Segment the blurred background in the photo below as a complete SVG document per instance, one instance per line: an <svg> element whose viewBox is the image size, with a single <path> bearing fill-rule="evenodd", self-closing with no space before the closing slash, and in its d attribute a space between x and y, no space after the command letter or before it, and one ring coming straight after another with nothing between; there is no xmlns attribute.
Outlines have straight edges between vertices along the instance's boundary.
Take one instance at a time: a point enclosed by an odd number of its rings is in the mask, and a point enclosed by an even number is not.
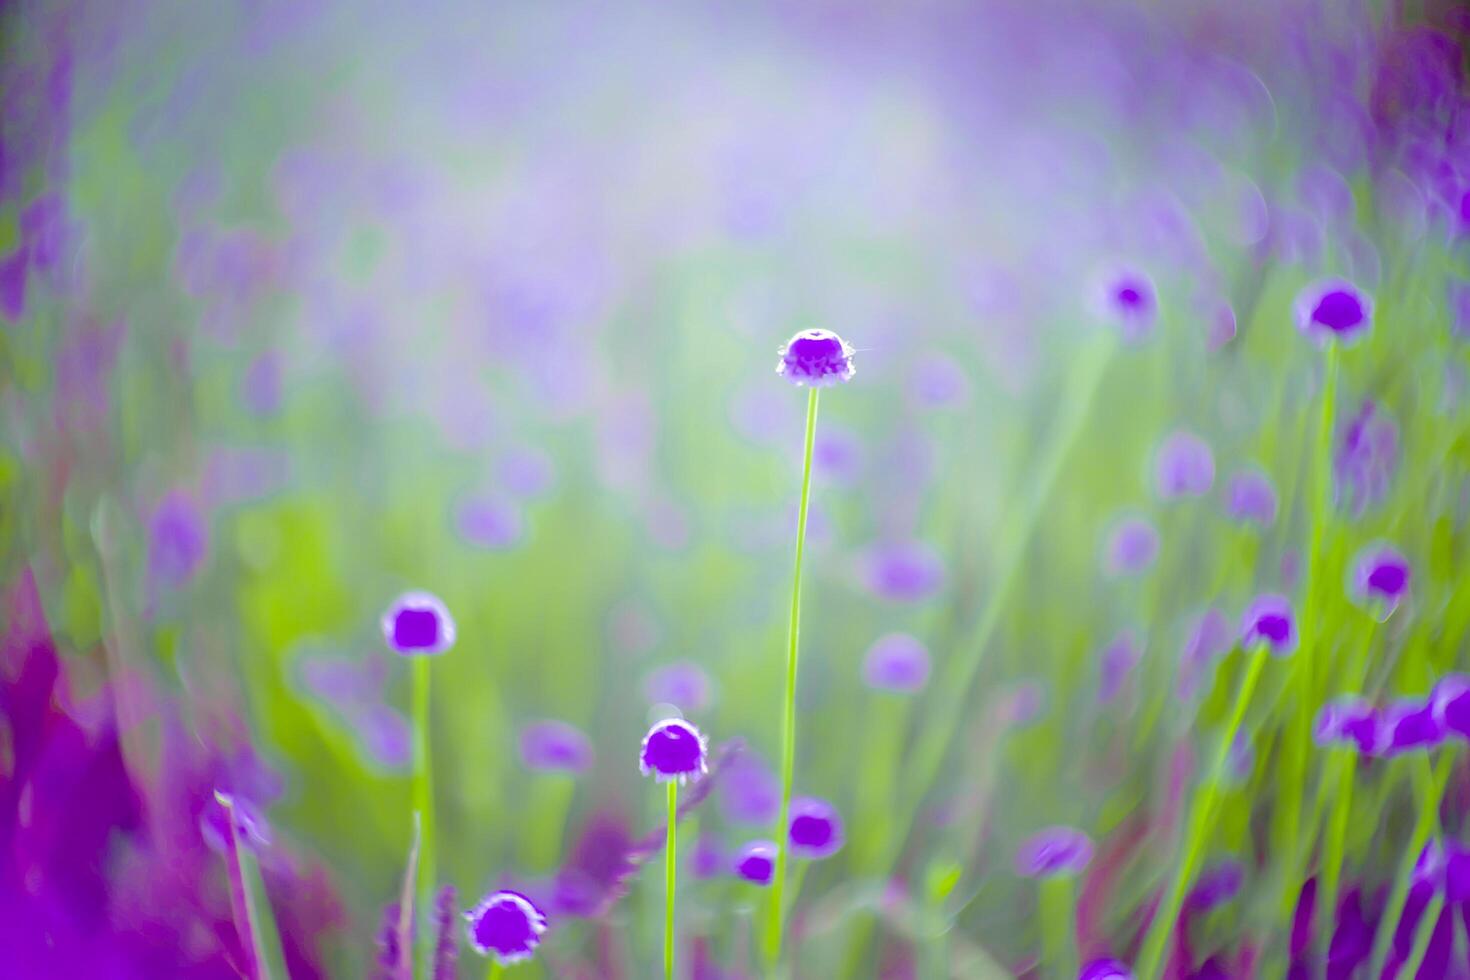
<svg viewBox="0 0 1470 980"><path fill-rule="evenodd" d="M856 347L856 378L822 397L805 580L796 790L838 806L848 845L803 873L792 927L795 976L1040 976L1034 885L1012 866L1020 843L1050 824L1082 827L1099 846L1077 930L1084 950L1122 955L1167 871L1181 776L1235 690L1234 623L1256 593L1298 594L1314 508L1329 508L1333 589L1361 544L1391 537L1416 565L1417 608L1387 634L1418 657L1382 683L1409 690L1464 659L1468 305L1454 306L1470 161L1459 141L1465 11L1450 4L1323 2L479 3L13 1L0 8L0 557L6 591L7 903L27 908L11 940L102 976L228 975L233 936L223 864L210 847L208 789L250 801L263 828L260 855L293 976L366 976L382 908L396 897L410 839L408 671L383 642L378 618L401 591L428 589L453 611L459 639L433 666L439 869L467 907L490 886L517 884L554 905L544 952L517 976L653 976L662 934L657 868L591 914L557 891L590 832L637 837L658 826L663 796L635 767L642 733L675 705L733 759L685 834L682 947L690 976L757 976L750 928L765 894L728 876L721 855L771 830L805 394L774 373L778 349L797 329L828 327ZM1252 943L1286 966L1287 942L1260 816L1276 792L1267 706L1253 715L1217 846L1253 867L1241 900L1197 933L1199 960ZM1324 355L1294 325L1297 292L1322 276L1342 277L1375 297L1374 331L1341 360L1329 492L1312 495ZM919 691L875 690L863 666L876 641L899 632L922 644L933 670ZM527 726L547 719L575 726L573 762L552 772L523 746ZM1179 435L1209 459L1182 493L1161 476ZM1240 473L1268 482L1270 515L1235 498ZM1333 591L1319 621L1352 636L1348 599ZM24 760L51 780L25 798ZM1365 830L1408 818L1387 802Z"/></svg>

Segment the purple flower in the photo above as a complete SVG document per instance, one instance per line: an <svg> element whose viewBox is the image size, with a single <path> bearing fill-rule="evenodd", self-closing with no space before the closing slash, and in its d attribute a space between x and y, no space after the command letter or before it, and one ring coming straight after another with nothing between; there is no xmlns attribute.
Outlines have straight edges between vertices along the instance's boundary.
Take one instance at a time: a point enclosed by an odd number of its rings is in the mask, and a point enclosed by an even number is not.
<svg viewBox="0 0 1470 980"><path fill-rule="evenodd" d="M1452 733L1463 739L1470 740L1470 678L1458 673L1442 677L1435 686L1431 696L1435 719L1448 733Z"/></svg>
<svg viewBox="0 0 1470 980"><path fill-rule="evenodd" d="M866 684L874 689L902 693L913 693L922 689L926 683L930 673L930 659L926 647L917 639L907 634L893 633L880 638L868 649L863 666L863 676Z"/></svg>
<svg viewBox="0 0 1470 980"><path fill-rule="evenodd" d="M1116 959L1105 958L1092 961L1085 965L1078 974L1078 980L1134 980L1134 975L1127 965Z"/></svg>
<svg viewBox="0 0 1470 980"><path fill-rule="evenodd" d="M1358 515L1384 497L1397 463L1398 453L1398 428L1394 420L1369 400L1364 402L1360 410L1346 425L1334 457L1335 495L1339 502L1344 502Z"/></svg>
<svg viewBox="0 0 1470 980"><path fill-rule="evenodd" d="M1268 527L1275 522L1278 512L1278 499L1273 484L1263 471L1253 469L1245 469L1234 474L1227 484L1225 509L1227 516L1236 521L1255 524L1261 527Z"/></svg>
<svg viewBox="0 0 1470 980"><path fill-rule="evenodd" d="M720 809L725 819L731 823L755 826L770 825L778 816L781 797L781 784L772 771L752 752L745 752L734 759L728 769L720 790Z"/></svg>
<svg viewBox="0 0 1470 980"><path fill-rule="evenodd" d="M757 840L746 844L737 853L733 865L735 874L746 880L762 886L768 885L773 878L777 847L774 843L766 840Z"/></svg>
<svg viewBox="0 0 1470 980"><path fill-rule="evenodd" d="M1155 474L1155 486L1160 499L1167 500L1207 494L1214 482L1215 466L1211 449L1203 439L1191 432L1180 430L1169 435L1161 445L1156 455Z"/></svg>
<svg viewBox="0 0 1470 980"><path fill-rule="evenodd" d="M460 502L455 512L455 523L460 535L465 542L476 547L493 550L501 550L511 548L520 541L524 532L524 522L518 508L514 505L491 496L474 496Z"/></svg>
<svg viewBox="0 0 1470 980"><path fill-rule="evenodd" d="M863 575L867 588L877 596L900 602L916 602L934 595L943 586L945 574L943 562L932 548L919 541L906 541L873 547L865 559Z"/></svg>
<svg viewBox="0 0 1470 980"><path fill-rule="evenodd" d="M1422 700L1406 699L1394 703L1381 712L1375 754L1386 758L1419 748L1431 748L1443 743L1447 734L1445 727L1435 719L1435 704L1431 699Z"/></svg>
<svg viewBox="0 0 1470 980"><path fill-rule="evenodd" d="M456 895L456 889L450 885L442 888L437 897L434 913L435 920L436 938L433 965L432 980L453 980L456 976L456 961L458 957L458 950L452 925Z"/></svg>
<svg viewBox="0 0 1470 980"><path fill-rule="evenodd" d="M1179 697L1186 699L1193 697L1204 669L1212 660L1230 648L1233 639L1231 627L1225 615L1215 608L1209 608L1195 620L1180 654L1180 662L1177 692Z"/></svg>
<svg viewBox="0 0 1470 980"><path fill-rule="evenodd" d="M163 498L153 513L149 529L149 573L154 586L174 589L182 587L191 580L205 561L208 535L205 520L194 500L182 490L173 490Z"/></svg>
<svg viewBox="0 0 1470 980"><path fill-rule="evenodd" d="M1372 324L1372 298L1352 284L1343 279L1326 279L1308 286L1299 294L1295 304L1295 313L1299 331L1321 345L1334 341L1349 343L1369 332Z"/></svg>
<svg viewBox="0 0 1470 980"><path fill-rule="evenodd" d="M1455 338L1462 340L1470 340L1470 281L1453 279L1448 283L1448 299L1451 333Z"/></svg>
<svg viewBox="0 0 1470 980"><path fill-rule="evenodd" d="M503 967L529 959L540 942L541 936L547 928L547 917L523 894L508 889L489 893L476 907L465 914L469 942L480 954L494 957Z"/></svg>
<svg viewBox="0 0 1470 980"><path fill-rule="evenodd" d="M543 720L530 723L521 730L519 744L522 759L527 768L540 771L583 772L591 766L594 754L591 744L586 735L570 724L553 720Z"/></svg>
<svg viewBox="0 0 1470 980"><path fill-rule="evenodd" d="M934 409L961 406L969 399L970 385L965 371L957 362L945 355L936 353L925 356L915 364L910 378L909 389L911 399L922 408Z"/></svg>
<svg viewBox="0 0 1470 980"><path fill-rule="evenodd" d="M1411 570L1407 559L1393 547L1379 544L1370 546L1359 554L1354 566L1350 590L1356 601L1374 611L1380 621L1388 618L1408 592Z"/></svg>
<svg viewBox="0 0 1470 980"><path fill-rule="evenodd" d="M1133 631L1124 630L1105 647L1100 655L1101 679L1098 696L1100 702L1106 704L1116 698L1126 678L1140 659L1141 650Z"/></svg>
<svg viewBox="0 0 1470 980"><path fill-rule="evenodd" d="M1380 718L1378 710L1362 698L1347 697L1328 702L1319 711L1314 724L1314 739L1321 746L1337 743L1353 745L1364 755L1373 754L1378 743Z"/></svg>
<svg viewBox="0 0 1470 980"><path fill-rule="evenodd" d="M1015 867L1018 874L1024 877L1050 877L1055 875L1080 873L1091 861L1094 849L1091 840L1085 833L1072 827L1054 826L1042 830L1025 841L1016 854Z"/></svg>
<svg viewBox="0 0 1470 980"><path fill-rule="evenodd" d="M1137 271L1125 270L1112 275L1103 285L1102 306L1105 317L1117 327L1123 340L1129 344L1144 340L1152 331L1157 315L1157 300L1154 285L1147 276Z"/></svg>
<svg viewBox="0 0 1470 980"><path fill-rule="evenodd" d="M696 664L686 661L679 661L660 667L648 675L644 685L645 695L651 704L673 704L686 713L695 713L703 710L710 703L712 684L707 674Z"/></svg>
<svg viewBox="0 0 1470 980"><path fill-rule="evenodd" d="M1125 517L1114 525L1109 534L1105 548L1104 561L1105 568L1109 575L1132 575L1140 573L1149 567L1158 555L1159 541L1157 532L1149 522L1140 517Z"/></svg>
<svg viewBox="0 0 1470 980"><path fill-rule="evenodd" d="M726 855L720 840L712 834L704 833L697 838L691 856L691 871L694 877L702 879L710 878L720 874L726 865Z"/></svg>
<svg viewBox="0 0 1470 980"><path fill-rule="evenodd" d="M446 607L437 597L425 592L409 592L396 598L381 620L381 627L387 644L398 653L408 655L424 655L439 654L448 650L455 643L455 624Z"/></svg>
<svg viewBox="0 0 1470 980"><path fill-rule="evenodd" d="M792 855L799 858L822 859L833 855L843 846L844 840L843 824L835 808L829 803L818 798L802 797L792 801L789 820L789 839Z"/></svg>
<svg viewBox="0 0 1470 980"><path fill-rule="evenodd" d="M854 350L835 333L822 329L812 329L799 332L781 349L777 372L799 386L825 387L848 381L855 375L855 369L852 362Z"/></svg>
<svg viewBox="0 0 1470 980"><path fill-rule="evenodd" d="M644 738L640 753L640 771L645 775L653 774L657 782L677 781L682 784L691 776L705 773L708 750L707 739L695 726L681 719L675 718L656 723Z"/></svg>
<svg viewBox="0 0 1470 980"><path fill-rule="evenodd" d="M1239 861L1227 860L1201 874L1186 901L1189 908L1196 912L1203 912L1231 900L1240 892L1244 879L1244 869Z"/></svg>
<svg viewBox="0 0 1470 980"><path fill-rule="evenodd" d="M1258 597L1248 606L1242 618L1241 631L1241 646L1247 650L1259 643L1265 643L1275 656L1289 655L1296 648L1297 638L1292 610L1289 601L1281 595L1266 594Z"/></svg>

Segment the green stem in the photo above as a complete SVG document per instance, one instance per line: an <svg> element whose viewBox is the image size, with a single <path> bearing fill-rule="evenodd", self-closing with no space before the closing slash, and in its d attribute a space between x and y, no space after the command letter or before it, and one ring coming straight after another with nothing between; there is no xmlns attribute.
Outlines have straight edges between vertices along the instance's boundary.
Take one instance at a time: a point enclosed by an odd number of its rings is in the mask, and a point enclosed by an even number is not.
<svg viewBox="0 0 1470 980"><path fill-rule="evenodd" d="M1420 920L1416 928L1411 954L1396 975L1405 978L1417 978L1434 932L1437 927L1444 901L1444 892L1437 889L1422 912Z"/></svg>
<svg viewBox="0 0 1470 980"><path fill-rule="evenodd" d="M1204 855L1222 779L1228 763L1230 752L1268 655L1266 646L1261 645L1251 654L1230 716L1221 740L1207 781L1201 788L1192 809L1192 820L1184 841L1182 858L1173 881L1150 926L1139 961L1138 976L1144 980L1155 980L1159 975L1186 891Z"/></svg>
<svg viewBox="0 0 1470 980"><path fill-rule="evenodd" d="M1407 848L1402 852L1393 890L1375 934L1369 976L1380 977L1411 886L1413 869L1421 852L1439 821L1439 801L1452 769L1452 752L1443 749L1439 763L1432 771L1426 754L1415 752L1413 773L1419 813Z"/></svg>
<svg viewBox="0 0 1470 980"><path fill-rule="evenodd" d="M492 956L489 962L489 966L487 976L487 980L500 980L503 973L503 968L500 962Z"/></svg>
<svg viewBox="0 0 1470 980"><path fill-rule="evenodd" d="M415 918L418 927L414 932L415 961L422 976L427 976L432 972L433 932L429 919L433 906L432 892L435 878L434 819L432 769L430 745L431 690L430 683L430 658L426 656L412 657L413 769L412 784L413 809L419 814L419 856L416 887L417 895Z"/></svg>
<svg viewBox="0 0 1470 980"><path fill-rule="evenodd" d="M819 389L812 387L808 397L801 491L799 506L794 575L791 602L783 725L782 798L774 838L777 848L776 868L772 884L770 910L764 935L763 952L767 967L774 967L780 957L784 909L784 897L788 863L788 826L795 764L796 720L796 690L802 565L809 503L814 440L818 409Z"/></svg>
<svg viewBox="0 0 1470 980"><path fill-rule="evenodd" d="M1043 965L1051 976L1070 978L1077 975L1078 968L1075 944L1073 878L1067 874L1060 874L1040 881L1041 923L1043 934Z"/></svg>
<svg viewBox="0 0 1470 980"><path fill-rule="evenodd" d="M676 869L677 780L670 780L667 785L667 803L668 809L666 855L666 906L664 952L664 968L666 980L672 980L674 973Z"/></svg>

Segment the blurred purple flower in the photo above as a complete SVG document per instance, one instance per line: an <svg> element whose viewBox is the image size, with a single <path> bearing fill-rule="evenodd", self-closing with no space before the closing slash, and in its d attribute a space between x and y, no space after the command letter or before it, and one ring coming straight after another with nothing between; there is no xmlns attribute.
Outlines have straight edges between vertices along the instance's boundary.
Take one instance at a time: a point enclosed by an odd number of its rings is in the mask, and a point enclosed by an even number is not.
<svg viewBox="0 0 1470 980"><path fill-rule="evenodd" d="M520 499L529 500L543 496L553 488L556 476L554 460L546 451L536 448L508 449L500 458L497 471L501 483L509 493Z"/></svg>
<svg viewBox="0 0 1470 980"><path fill-rule="evenodd" d="M1411 571L1408 561L1400 552L1388 545L1374 544L1363 550L1354 563L1350 591L1355 601L1373 611L1380 621L1386 620L1408 593Z"/></svg>
<svg viewBox="0 0 1470 980"><path fill-rule="evenodd" d="M446 885L438 893L434 909L435 937L432 980L453 980L457 977L456 962L458 955L458 946L454 928L454 909L456 902L456 889L451 885Z"/></svg>
<svg viewBox="0 0 1470 980"><path fill-rule="evenodd" d="M945 576L944 564L934 549L922 542L912 540L873 546L865 557L863 563L863 579L869 591L880 597L900 602L917 602L931 597L943 587Z"/></svg>
<svg viewBox="0 0 1470 980"><path fill-rule="evenodd" d="M205 561L208 541L208 532L204 517L193 499L182 490L172 490L160 501L151 518L149 528L149 563L150 581L154 588L179 589L193 578Z"/></svg>
<svg viewBox="0 0 1470 980"><path fill-rule="evenodd" d="M1470 740L1470 677L1459 673L1443 676L1436 684L1431 695L1435 720L1448 733L1453 734L1464 740Z"/></svg>
<svg viewBox="0 0 1470 980"><path fill-rule="evenodd" d="M772 841L758 840L747 843L736 854L733 867L736 875L755 884L765 886L773 880L777 847Z"/></svg>
<svg viewBox="0 0 1470 980"><path fill-rule="evenodd" d="M1470 341L1470 280L1452 279L1448 284L1448 305L1450 320L1450 328L1452 336L1463 341Z"/></svg>
<svg viewBox="0 0 1470 980"><path fill-rule="evenodd" d="M1233 641L1233 635L1229 621L1219 609L1211 608L1206 610L1194 620L1184 645L1181 650L1177 693L1179 697L1186 700L1193 697L1205 668L1217 657L1229 649Z"/></svg>
<svg viewBox="0 0 1470 980"><path fill-rule="evenodd" d="M1162 500L1201 496L1208 493L1214 482L1215 470L1213 455L1208 443L1192 432L1180 430L1169 435L1158 448L1155 463L1155 490Z"/></svg>
<svg viewBox="0 0 1470 980"><path fill-rule="evenodd" d="M12 322L18 321L25 311L26 281L28 262L28 251L23 245L6 257L0 259L0 314Z"/></svg>
<svg viewBox="0 0 1470 980"><path fill-rule="evenodd" d="M854 349L833 332L822 329L812 329L798 332L779 352L780 358L776 371L798 386L827 387L850 380L855 374L853 362Z"/></svg>
<svg viewBox="0 0 1470 980"><path fill-rule="evenodd" d="M499 550L510 548L517 544L524 534L524 523L519 509L512 504L489 496L477 496L461 501L456 512L456 525L461 536L466 542L480 548Z"/></svg>
<svg viewBox="0 0 1470 980"><path fill-rule="evenodd" d="M1078 975L1077 980L1135 980L1134 975L1129 967L1121 961L1114 959L1106 958L1094 960L1084 965Z"/></svg>
<svg viewBox="0 0 1470 980"><path fill-rule="evenodd" d="M527 960L531 957L547 927L547 917L524 895L516 891L504 890L488 894L476 907L465 914L470 944L482 955L493 956L500 965L505 966Z"/></svg>
<svg viewBox="0 0 1470 980"><path fill-rule="evenodd" d="M1264 643L1275 656L1285 656L1294 651L1298 642L1292 609L1289 600L1282 596L1273 594L1264 594L1252 601L1243 615L1241 626L1241 646L1248 650L1260 643Z"/></svg>
<svg viewBox="0 0 1470 980"><path fill-rule="evenodd" d="M1448 733L1446 729L1435 717L1435 706L1431 700L1404 699L1389 705L1380 714L1375 755L1391 757L1411 750L1433 748L1443 743Z"/></svg>
<svg viewBox="0 0 1470 980"><path fill-rule="evenodd" d="M1209 327L1206 340L1206 349L1212 353L1218 351L1235 338L1237 334L1237 317L1233 308L1227 301L1220 301L1208 316Z"/></svg>
<svg viewBox="0 0 1470 980"><path fill-rule="evenodd" d="M1379 713L1370 703L1359 697L1344 697L1327 702L1319 711L1314 724L1314 740L1320 745L1344 743L1355 746L1362 755L1372 754L1378 742Z"/></svg>
<svg viewBox="0 0 1470 980"><path fill-rule="evenodd" d="M282 360L280 352L271 350L262 353L251 361L245 372L242 385L242 399L248 411L258 416L272 415L280 409L282 398L281 384Z"/></svg>
<svg viewBox="0 0 1470 980"><path fill-rule="evenodd" d="M1201 913L1231 900L1240 892L1244 879L1244 867L1238 860L1227 860L1200 874L1186 901L1186 905L1193 913Z"/></svg>
<svg viewBox="0 0 1470 980"><path fill-rule="evenodd" d="M1109 277L1103 285L1102 306L1105 317L1115 325L1125 343L1137 343L1147 338L1152 332L1158 312L1156 291L1152 281L1139 271L1123 270Z"/></svg>
<svg viewBox="0 0 1470 980"><path fill-rule="evenodd" d="M731 823L755 826L768 825L777 819L781 797L781 784L773 772L752 752L744 752L731 762L720 790L720 809L725 819Z"/></svg>
<svg viewBox="0 0 1470 980"><path fill-rule="evenodd" d="M424 592L408 592L396 598L382 617L380 625L385 639L391 649L403 655L435 655L443 653L453 646L456 636L455 624L443 602L431 594Z"/></svg>
<svg viewBox="0 0 1470 980"><path fill-rule="evenodd" d="M719 838L709 833L703 833L697 838L690 857L691 873L695 878L704 879L714 877L723 872L727 861L725 850Z"/></svg>
<svg viewBox="0 0 1470 980"><path fill-rule="evenodd" d="M1098 697L1099 703L1108 704L1116 698L1128 676L1139 661L1142 650L1132 630L1123 630L1102 651L1099 657L1101 676Z"/></svg>
<svg viewBox="0 0 1470 980"><path fill-rule="evenodd" d="M1239 522L1252 523L1264 528L1274 524L1278 511L1278 499L1274 486L1265 473L1257 469L1245 469L1234 474L1227 484L1225 509L1227 516Z"/></svg>
<svg viewBox="0 0 1470 980"><path fill-rule="evenodd" d="M519 747L522 760L527 768L536 771L578 773L586 771L592 765L594 753L590 740L577 728L564 722L553 720L542 720L527 724L520 732Z"/></svg>
<svg viewBox="0 0 1470 980"><path fill-rule="evenodd" d="M682 784L692 776L703 775L707 770L708 743L706 738L692 723L676 718L662 721L652 726L642 742L639 758L640 771L645 775L653 775L657 782L677 781Z"/></svg>
<svg viewBox="0 0 1470 980"><path fill-rule="evenodd" d="M1366 400L1358 413L1351 418L1344 429L1334 457L1335 495L1340 504L1345 504L1358 516L1384 497L1398 461L1398 427L1392 418L1377 408L1374 402Z"/></svg>
<svg viewBox="0 0 1470 980"><path fill-rule="evenodd" d="M1344 279L1327 279L1309 285L1298 295L1294 309L1299 331L1320 345L1325 345L1330 342L1350 343L1363 336L1371 329L1373 304L1370 296Z"/></svg>
<svg viewBox="0 0 1470 980"><path fill-rule="evenodd" d="M822 859L829 857L841 849L844 842L843 822L834 806L824 800L812 797L800 797L791 802L788 836L792 855L797 858Z"/></svg>
<svg viewBox="0 0 1470 980"><path fill-rule="evenodd" d="M930 409L962 407L970 399L970 384L968 376L960 364L945 354L931 353L920 358L913 366L909 383L910 398L918 407Z"/></svg>
<svg viewBox="0 0 1470 980"><path fill-rule="evenodd" d="M1016 873L1024 877L1050 877L1054 875L1080 873L1091 861L1094 851L1092 842L1086 834L1074 828L1063 826L1054 826L1042 830L1026 840L1018 850L1015 861Z"/></svg>
<svg viewBox="0 0 1470 980"><path fill-rule="evenodd" d="M656 669L649 674L644 683L644 693L650 704L672 704L687 714L702 712L710 704L712 692L712 682L703 669L690 661L677 661Z"/></svg>
<svg viewBox="0 0 1470 980"><path fill-rule="evenodd" d="M864 682L871 688L899 693L913 693L922 689L928 680L930 669L929 653L922 642L908 634L894 633L879 638L869 649L863 663Z"/></svg>
<svg viewBox="0 0 1470 980"><path fill-rule="evenodd" d="M861 476L863 461L863 449L861 441L850 431L832 426L824 426L815 436L813 451L813 468L819 476L837 485L846 486L854 484Z"/></svg>
<svg viewBox="0 0 1470 980"><path fill-rule="evenodd" d="M1146 570L1154 561L1159 551L1159 536L1153 525L1142 517L1130 516L1119 520L1110 531L1104 551L1104 567L1109 576L1134 575Z"/></svg>

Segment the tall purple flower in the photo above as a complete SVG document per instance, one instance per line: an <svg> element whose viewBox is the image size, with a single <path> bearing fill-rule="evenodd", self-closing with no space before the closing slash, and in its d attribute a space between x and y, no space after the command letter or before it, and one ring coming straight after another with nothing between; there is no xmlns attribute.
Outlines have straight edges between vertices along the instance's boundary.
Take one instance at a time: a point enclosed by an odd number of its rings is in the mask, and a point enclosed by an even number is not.
<svg viewBox="0 0 1470 980"><path fill-rule="evenodd" d="M1255 524L1263 528L1273 525L1278 513L1278 498L1274 486L1265 473L1257 469L1244 469L1235 473L1228 482L1226 492L1225 513L1232 519L1239 522Z"/></svg>
<svg viewBox="0 0 1470 980"><path fill-rule="evenodd" d="M381 620L381 628L388 645L398 653L406 655L431 655L446 652L455 642L455 624L443 602L428 592L410 592L396 598Z"/></svg>
<svg viewBox="0 0 1470 980"><path fill-rule="evenodd" d="M1080 873L1091 861L1094 851L1092 840L1080 830L1065 826L1053 826L1040 831L1025 841L1016 854L1015 863L1016 873L1024 877L1050 877L1055 875Z"/></svg>
<svg viewBox="0 0 1470 980"><path fill-rule="evenodd" d="M1293 613L1289 600L1282 596L1273 594L1266 594L1258 597L1248 606L1242 618L1241 631L1241 646L1247 650L1259 643L1264 643L1275 656L1284 656L1294 651L1297 643L1297 637Z"/></svg>
<svg viewBox="0 0 1470 980"><path fill-rule="evenodd" d="M1117 522L1109 532L1104 550L1104 566L1107 573L1113 576L1138 574L1148 568L1157 556L1159 548L1159 536L1153 525L1141 517L1128 516Z"/></svg>
<svg viewBox="0 0 1470 980"><path fill-rule="evenodd" d="M844 830L840 815L830 803L814 797L804 797L792 800L788 829L789 840L792 855L799 858L820 859L828 857L840 850L844 842Z"/></svg>
<svg viewBox="0 0 1470 980"><path fill-rule="evenodd" d="M1408 593L1411 571L1408 561L1400 552L1390 546L1380 544L1370 546L1360 553L1354 565L1350 587L1351 594L1358 603L1372 610L1380 620L1386 620Z"/></svg>
<svg viewBox="0 0 1470 980"><path fill-rule="evenodd" d="M1327 279L1308 285L1298 296L1294 308L1298 329L1322 347L1331 342L1350 343L1367 334L1372 328L1372 298L1345 279Z"/></svg>
<svg viewBox="0 0 1470 980"><path fill-rule="evenodd" d="M856 374L853 362L854 349L833 332L822 329L811 329L797 333L779 352L780 360L775 371L799 386L825 387L848 381Z"/></svg>
<svg viewBox="0 0 1470 980"><path fill-rule="evenodd" d="M1167 500L1207 494L1214 483L1215 466L1212 452L1208 444L1196 434L1185 430L1179 430L1169 435L1159 447L1155 461L1155 487L1160 499Z"/></svg>
<svg viewBox="0 0 1470 980"><path fill-rule="evenodd" d="M653 775L657 782L676 781L682 785L692 776L703 775L706 770L708 747L707 739L695 726L681 719L668 719L654 725L644 738L640 753L640 771L645 775Z"/></svg>
<svg viewBox="0 0 1470 980"><path fill-rule="evenodd" d="M528 897L516 891L502 890L488 894L476 907L465 914L469 942L480 954L494 957L503 967L531 958L547 927L547 918Z"/></svg>
<svg viewBox="0 0 1470 980"><path fill-rule="evenodd" d="M737 852L733 866L737 876L761 886L769 885L773 877L776 857L776 846L772 841L758 840L747 843Z"/></svg>
<svg viewBox="0 0 1470 980"><path fill-rule="evenodd" d="M921 641L907 634L893 633L879 638L869 649L863 662L863 677L866 684L874 689L900 693L913 693L922 689L928 680L930 669L930 659L927 649Z"/></svg>
<svg viewBox="0 0 1470 980"><path fill-rule="evenodd" d="M575 726L555 720L543 720L529 723L521 730L519 744L522 759L527 768L540 771L583 772L591 766L594 754L590 739Z"/></svg>

